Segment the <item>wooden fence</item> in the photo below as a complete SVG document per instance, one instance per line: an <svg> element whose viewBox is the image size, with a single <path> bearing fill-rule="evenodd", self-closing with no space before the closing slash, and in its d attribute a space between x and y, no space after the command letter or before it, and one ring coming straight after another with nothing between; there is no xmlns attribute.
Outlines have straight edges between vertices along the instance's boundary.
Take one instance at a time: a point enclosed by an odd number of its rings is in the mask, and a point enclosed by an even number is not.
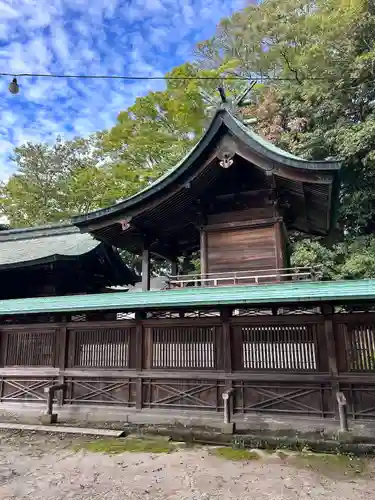
<svg viewBox="0 0 375 500"><path fill-rule="evenodd" d="M132 320L89 322L63 322L42 324L0 325L0 401L4 403L42 403L45 399L44 388L58 382L67 384L60 402L65 405L85 405L120 406L137 409L148 408L160 409L222 411L222 392L229 388L234 388L233 412L237 414L262 413L333 417L337 412L336 391L343 391L349 403L349 416L358 419L375 419L375 313L370 313L235 317L225 310L216 316L200 318L143 319L139 316Z"/></svg>

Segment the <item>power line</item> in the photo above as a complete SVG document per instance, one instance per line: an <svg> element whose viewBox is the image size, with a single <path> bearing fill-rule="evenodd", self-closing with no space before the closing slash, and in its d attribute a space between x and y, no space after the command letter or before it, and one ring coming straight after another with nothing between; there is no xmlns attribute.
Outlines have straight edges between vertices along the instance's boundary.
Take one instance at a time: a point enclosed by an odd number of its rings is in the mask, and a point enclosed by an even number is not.
<svg viewBox="0 0 375 500"><path fill-rule="evenodd" d="M0 72L0 76L13 77L24 77L28 78L32 77L39 78L51 78L74 79L91 79L114 80L139 81L156 80L178 80L182 81L186 80L209 81L247 81L251 80L264 81L297 81L295 77L294 78L263 76L256 77L248 76L196 76L140 76L118 75L102 75L68 74L55 74L49 73L45 74L31 73L10 73ZM327 81L331 79L322 77L309 77L307 78L300 78L299 81Z"/></svg>

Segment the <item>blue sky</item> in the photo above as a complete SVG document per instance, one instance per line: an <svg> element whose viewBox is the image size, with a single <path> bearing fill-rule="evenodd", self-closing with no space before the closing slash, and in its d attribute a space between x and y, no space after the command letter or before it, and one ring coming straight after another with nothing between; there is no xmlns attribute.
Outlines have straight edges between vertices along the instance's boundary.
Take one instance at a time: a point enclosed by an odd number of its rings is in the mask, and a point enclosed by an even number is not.
<svg viewBox="0 0 375 500"><path fill-rule="evenodd" d="M191 59L194 44L211 36L219 19L245 6L247 0L0 0L0 72L23 73L55 73L118 74L161 76L175 66ZM8 158L14 147L29 141L52 141L59 134L66 138L78 135L82 136L112 126L120 110L132 104L135 98L160 85L155 82L138 82L18 78L21 89L19 95L11 95L7 88L11 78L1 77L0 82L0 179L8 179L13 167Z"/></svg>

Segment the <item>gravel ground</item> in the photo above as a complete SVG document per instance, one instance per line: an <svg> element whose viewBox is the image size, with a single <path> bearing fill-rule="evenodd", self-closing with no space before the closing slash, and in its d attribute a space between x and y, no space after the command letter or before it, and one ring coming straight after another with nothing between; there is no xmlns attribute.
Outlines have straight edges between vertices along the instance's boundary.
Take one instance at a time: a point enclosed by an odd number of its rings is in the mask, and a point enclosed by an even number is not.
<svg viewBox="0 0 375 500"><path fill-rule="evenodd" d="M212 455L212 450L203 448L185 449L168 454L124 453L112 456L84 451L74 451L73 446L77 441L73 438L32 434L0 433L0 499L65 500L72 499L93 500L97 499L130 500L220 500L249 499L296 500L313 499L348 500L375 499L375 480L371 464L367 474L332 478L288 463L285 458L272 457L246 462L232 462Z"/></svg>

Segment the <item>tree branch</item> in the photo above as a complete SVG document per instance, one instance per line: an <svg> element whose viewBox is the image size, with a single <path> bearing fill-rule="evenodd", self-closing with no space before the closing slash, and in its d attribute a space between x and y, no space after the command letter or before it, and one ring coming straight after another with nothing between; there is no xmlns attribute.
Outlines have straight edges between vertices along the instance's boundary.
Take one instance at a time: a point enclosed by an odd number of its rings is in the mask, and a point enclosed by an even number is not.
<svg viewBox="0 0 375 500"><path fill-rule="evenodd" d="M293 73L294 73L296 81L301 85L302 83L298 75L298 71L293 68L292 67L288 58L285 52L283 51L281 51L281 55L284 59L287 65L289 70Z"/></svg>

